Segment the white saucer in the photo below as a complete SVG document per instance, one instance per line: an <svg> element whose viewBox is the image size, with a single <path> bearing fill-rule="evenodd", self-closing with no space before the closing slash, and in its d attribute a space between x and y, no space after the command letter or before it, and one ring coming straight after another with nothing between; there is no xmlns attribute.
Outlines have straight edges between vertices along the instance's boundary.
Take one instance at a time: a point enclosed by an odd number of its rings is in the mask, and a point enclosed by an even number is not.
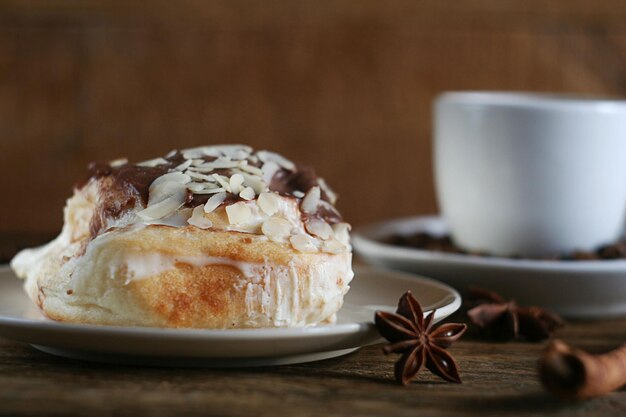
<svg viewBox="0 0 626 417"><path fill-rule="evenodd" d="M373 324L374 311L379 309L394 310L400 296L409 288L427 310L437 309L435 320L441 320L456 311L462 302L459 294L448 286L432 280L398 272L380 271L363 267L355 269L356 275L335 324L304 328L289 328L221 330L168 329L87 325L56 322L43 317L23 291L22 284L8 267L0 267L0 336L30 344L43 351L61 356L92 361L163 366L210 366L214 367L243 366L266 366L314 361L340 356L381 340Z"/></svg>
<svg viewBox="0 0 626 417"><path fill-rule="evenodd" d="M581 318L596 318L626 315L626 260L564 261L525 260L475 256L428 251L382 244L380 240L394 234L408 235L421 231L437 235L447 234L447 226L439 216L421 216L387 221L362 228L353 233L353 245L356 251L364 260L373 265L422 274L445 282L461 290L471 285L488 288L515 299L521 304L543 306L566 317Z"/></svg>

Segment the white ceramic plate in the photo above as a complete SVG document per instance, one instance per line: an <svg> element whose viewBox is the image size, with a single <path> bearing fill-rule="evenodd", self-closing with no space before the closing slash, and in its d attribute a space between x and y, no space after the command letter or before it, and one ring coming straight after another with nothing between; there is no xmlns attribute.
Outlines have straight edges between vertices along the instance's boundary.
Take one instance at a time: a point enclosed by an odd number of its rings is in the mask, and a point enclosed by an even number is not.
<svg viewBox="0 0 626 417"><path fill-rule="evenodd" d="M169 366L263 366L295 363L326 359L349 353L362 346L375 343L380 340L373 323L374 310L394 310L400 296L407 290L411 290L427 311L437 309L435 320L441 320L456 311L462 303L459 294L451 288L433 280L397 272L379 271L369 268L357 268L355 277L335 324L304 328L247 329L235 330L205 330L102 326L61 323L44 318L23 291L22 284L8 267L0 267L0 336L31 344L42 351L71 358L118 363Z"/></svg>
<svg viewBox="0 0 626 417"><path fill-rule="evenodd" d="M380 243L381 239L394 234L412 234L420 231L442 235L447 233L447 227L443 219L437 216L421 216L387 221L365 227L353 233L353 244L356 252L367 262L373 265L422 274L445 282L461 290L470 285L480 286L497 291L508 297L512 297L522 304L544 306L566 317L595 318L626 315L626 260L568 261L525 260L491 257L483 257L427 251L401 247Z"/></svg>

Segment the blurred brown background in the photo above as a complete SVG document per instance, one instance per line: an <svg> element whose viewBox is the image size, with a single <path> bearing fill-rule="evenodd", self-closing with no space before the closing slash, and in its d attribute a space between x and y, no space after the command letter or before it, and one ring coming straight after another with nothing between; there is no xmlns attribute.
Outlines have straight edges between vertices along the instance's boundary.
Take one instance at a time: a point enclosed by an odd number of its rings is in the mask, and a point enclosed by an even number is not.
<svg viewBox="0 0 626 417"><path fill-rule="evenodd" d="M309 1L196 1L162 2L86 1L0 1L0 174L3 196L0 206L0 234L50 234L60 229L62 204L90 160L109 160L126 154L132 161L164 154L171 149L209 143L238 142L279 151L294 159L313 165L341 195L340 206L346 218L358 225L384 218L437 211L431 172L431 101L440 91L470 89L524 90L626 95L626 1L557 0Z"/></svg>

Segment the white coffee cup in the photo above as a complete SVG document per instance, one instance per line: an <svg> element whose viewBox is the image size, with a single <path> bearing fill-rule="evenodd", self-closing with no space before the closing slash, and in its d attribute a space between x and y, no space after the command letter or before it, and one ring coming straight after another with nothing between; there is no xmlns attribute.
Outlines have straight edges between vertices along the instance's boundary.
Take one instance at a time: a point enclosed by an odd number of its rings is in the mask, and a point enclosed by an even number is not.
<svg viewBox="0 0 626 417"><path fill-rule="evenodd" d="M626 101L584 98L564 95L488 92L451 92L440 95L434 103L434 155L436 186L440 208L449 225L453 240L461 248L501 255L543 256L595 249L601 245L613 243L623 235L626 216Z"/></svg>

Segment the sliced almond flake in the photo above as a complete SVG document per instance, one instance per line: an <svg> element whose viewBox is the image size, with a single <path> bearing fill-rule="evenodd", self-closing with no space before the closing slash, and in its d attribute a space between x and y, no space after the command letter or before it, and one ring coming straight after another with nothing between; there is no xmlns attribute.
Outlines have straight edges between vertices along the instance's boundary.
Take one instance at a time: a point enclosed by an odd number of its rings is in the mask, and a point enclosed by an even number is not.
<svg viewBox="0 0 626 417"><path fill-rule="evenodd" d="M197 147L184 149L180 152L182 153L184 158L187 159L195 159L200 158L206 155L206 151L212 147L209 146L201 146Z"/></svg>
<svg viewBox="0 0 626 417"><path fill-rule="evenodd" d="M190 165L194 166L194 167L202 164L206 162L205 161L204 159L192 159L192 164Z"/></svg>
<svg viewBox="0 0 626 417"><path fill-rule="evenodd" d="M246 200L250 200L254 199L256 195L254 191L251 187L245 187L239 194L240 197Z"/></svg>
<svg viewBox="0 0 626 417"><path fill-rule="evenodd" d="M292 192L292 195L297 198L301 198L305 196L305 193L299 190L296 190Z"/></svg>
<svg viewBox="0 0 626 417"><path fill-rule="evenodd" d="M209 163L203 162L203 163L198 165L192 166L188 168L188 171L191 171L199 173L209 173L213 171L215 171L214 170L213 166Z"/></svg>
<svg viewBox="0 0 626 417"><path fill-rule="evenodd" d="M245 160L249 157L250 153L243 149L239 149L239 150L232 151L234 152L228 154L232 159L239 160Z"/></svg>
<svg viewBox="0 0 626 417"><path fill-rule="evenodd" d="M184 172L189 176L194 179L201 180L214 183L216 181L214 177L209 175L202 174L194 171L190 169L189 169Z"/></svg>
<svg viewBox="0 0 626 417"><path fill-rule="evenodd" d="M318 179L318 183L322 190L330 200L330 203L334 205L336 202L338 197L336 193L331 189L323 178L319 177Z"/></svg>
<svg viewBox="0 0 626 417"><path fill-rule="evenodd" d="M318 252L317 240L310 236L305 234L298 234L290 237L290 242L293 247L300 252L307 253L313 253Z"/></svg>
<svg viewBox="0 0 626 417"><path fill-rule="evenodd" d="M212 212L224 202L227 196L226 192L221 192L219 193L214 195L210 197L207 201L204 206L204 210L207 214Z"/></svg>
<svg viewBox="0 0 626 417"><path fill-rule="evenodd" d="M248 159L249 159L249 161L255 164L259 162L259 160L257 156L253 154L251 155L250 155Z"/></svg>
<svg viewBox="0 0 626 417"><path fill-rule="evenodd" d="M126 158L119 158L109 162L109 165L112 167L118 167L124 165L128 163L128 159Z"/></svg>
<svg viewBox="0 0 626 417"><path fill-rule="evenodd" d="M174 149L172 150L167 154L165 158L170 158L174 156L179 151L175 149Z"/></svg>
<svg viewBox="0 0 626 417"><path fill-rule="evenodd" d="M186 171L187 173L191 171L192 172L200 173L204 173L205 171L201 169L201 165L194 165L192 164Z"/></svg>
<svg viewBox="0 0 626 417"><path fill-rule="evenodd" d="M223 154L229 156L231 155L229 154L235 154L240 151L247 153L245 154L249 154L253 152L253 148L247 145L239 144L231 144L229 145L223 145L221 146Z"/></svg>
<svg viewBox="0 0 626 417"><path fill-rule="evenodd" d="M255 175L262 177L263 176L263 172L260 168L246 164L244 164L238 168L240 168L242 170L252 174Z"/></svg>
<svg viewBox="0 0 626 417"><path fill-rule="evenodd" d="M202 195L209 194L213 194L227 191L222 187L218 187L216 188L206 188L202 190L192 192L195 194Z"/></svg>
<svg viewBox="0 0 626 417"><path fill-rule="evenodd" d="M194 208L191 217L186 221L190 224L199 228L204 229L208 229L212 227L212 222L204 216L204 205L199 205Z"/></svg>
<svg viewBox="0 0 626 417"><path fill-rule="evenodd" d="M270 192L265 192L260 194L257 200L257 204L262 211L268 216L272 216L278 211L279 207L279 198L277 194Z"/></svg>
<svg viewBox="0 0 626 417"><path fill-rule="evenodd" d="M235 144L233 145L215 145L204 147L203 151L205 155L217 157L222 156L227 156L231 158L236 157L239 159L244 159L252 152L252 148L245 145Z"/></svg>
<svg viewBox="0 0 626 417"><path fill-rule="evenodd" d="M170 196L157 203L148 206L147 208L137 212L137 215L144 220L157 220L169 216L182 206L185 202L186 198L186 188L184 191Z"/></svg>
<svg viewBox="0 0 626 417"><path fill-rule="evenodd" d="M166 182L174 182L182 184L186 184L191 181L191 177L187 174L177 171L173 171L175 172L170 172L162 175L158 177L154 180L150 186L151 189L159 184Z"/></svg>
<svg viewBox="0 0 626 417"><path fill-rule="evenodd" d="M188 187L186 188L193 192L198 192L207 189L206 185L210 185L207 183L195 182L191 182L185 185Z"/></svg>
<svg viewBox="0 0 626 417"><path fill-rule="evenodd" d="M224 161L213 161L205 163L189 168L195 170L193 171L208 173L214 171L218 169L230 169L239 167L240 161L233 161L229 159L228 161L222 160Z"/></svg>
<svg viewBox="0 0 626 417"><path fill-rule="evenodd" d="M262 167L263 175L263 179L265 183L269 185L276 172L280 170L280 167L276 162L272 161L268 161L270 162L265 162Z"/></svg>
<svg viewBox="0 0 626 417"><path fill-rule="evenodd" d="M169 162L160 156L159 158L157 158L146 161L141 162L137 164L137 166L148 167L155 167L159 165L168 164Z"/></svg>
<svg viewBox="0 0 626 417"><path fill-rule="evenodd" d="M149 207L162 201L165 200L174 195L183 195L185 198L187 195L187 190L186 185L179 182L173 181L163 181L156 184L153 183L150 187L149 192L149 196L148 207Z"/></svg>
<svg viewBox="0 0 626 417"><path fill-rule="evenodd" d="M309 214L312 214L316 212L320 201L320 196L321 194L319 186L314 186L309 189L306 194L302 201L301 206L302 211Z"/></svg>
<svg viewBox="0 0 626 417"><path fill-rule="evenodd" d="M208 162L200 167L205 168L211 167L211 170L220 169L227 169L239 167L242 163L242 161L232 160L228 157L220 157L214 161Z"/></svg>
<svg viewBox="0 0 626 417"><path fill-rule="evenodd" d="M231 192L231 190L229 180L227 177L219 175L220 174L213 174L211 175L227 192Z"/></svg>
<svg viewBox="0 0 626 417"><path fill-rule="evenodd" d="M332 239L323 242L322 249L324 252L335 254L346 252L348 249L345 245L334 239Z"/></svg>
<svg viewBox="0 0 626 417"><path fill-rule="evenodd" d="M274 152L269 151L265 150L257 151L257 155L260 160L266 163L271 161L276 163L283 168L291 171L295 171L295 164L283 156Z"/></svg>
<svg viewBox="0 0 626 417"><path fill-rule="evenodd" d="M321 219L312 218L307 221L305 225L306 230L311 234L317 236L323 240L327 240L334 236L333 230L331 226L323 220Z"/></svg>
<svg viewBox="0 0 626 417"><path fill-rule="evenodd" d="M235 225L243 225L249 222L253 217L251 208L245 203L241 202L226 206L226 211L230 224Z"/></svg>
<svg viewBox="0 0 626 417"><path fill-rule="evenodd" d="M292 226L290 222L285 219L277 217L273 217L266 220L262 225L261 229L263 234L273 241L280 242L287 238L291 233Z"/></svg>
<svg viewBox="0 0 626 417"><path fill-rule="evenodd" d="M248 186L252 188L256 192L254 193L258 195L267 190L267 186L261 177L255 175L251 175L244 172L242 174L244 178L244 186Z"/></svg>
<svg viewBox="0 0 626 417"><path fill-rule="evenodd" d="M241 160L245 159L252 153L253 149L246 145L227 145L222 147L222 151L225 156L229 156L233 159L237 159Z"/></svg>
<svg viewBox="0 0 626 417"><path fill-rule="evenodd" d="M347 246L350 244L350 235L349 233L351 229L351 225L347 223L343 222L339 223L333 225L332 227L334 234L335 239L341 243Z"/></svg>
<svg viewBox="0 0 626 417"><path fill-rule="evenodd" d="M190 167L193 161L192 159L187 159L187 160L174 168L177 171L183 171Z"/></svg>
<svg viewBox="0 0 626 417"><path fill-rule="evenodd" d="M214 146L210 146L208 147L204 147L202 150L202 155L205 156L218 157L223 156L223 154L219 148Z"/></svg>
<svg viewBox="0 0 626 417"><path fill-rule="evenodd" d="M239 174L235 174L230 177L229 181L229 185L232 193L234 194L238 194L241 192L242 186L244 179L243 175Z"/></svg>

